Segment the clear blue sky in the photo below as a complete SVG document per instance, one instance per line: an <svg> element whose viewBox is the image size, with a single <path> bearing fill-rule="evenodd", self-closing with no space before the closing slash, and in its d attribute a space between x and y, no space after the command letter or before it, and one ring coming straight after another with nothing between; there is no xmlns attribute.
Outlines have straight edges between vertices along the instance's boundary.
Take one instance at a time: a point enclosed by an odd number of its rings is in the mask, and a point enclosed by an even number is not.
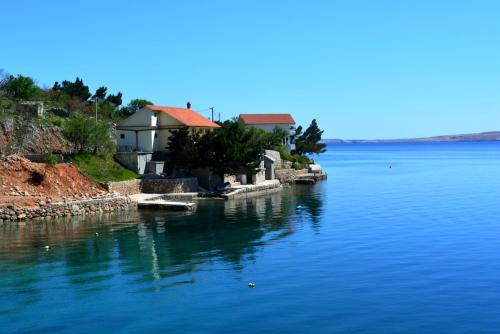
<svg viewBox="0 0 500 334"><path fill-rule="evenodd" d="M50 86L55 82L80 76L94 90L103 84L112 92L122 91L126 102L134 97L145 98L162 105L184 106L188 99L198 111L213 105L224 119L243 113L292 113L298 123L306 124L316 117L327 138L396 138L500 130L500 1L461 0L355 1L28 1L4 1L0 4L2 40L0 67L13 74L25 74L37 79L39 84Z"/></svg>

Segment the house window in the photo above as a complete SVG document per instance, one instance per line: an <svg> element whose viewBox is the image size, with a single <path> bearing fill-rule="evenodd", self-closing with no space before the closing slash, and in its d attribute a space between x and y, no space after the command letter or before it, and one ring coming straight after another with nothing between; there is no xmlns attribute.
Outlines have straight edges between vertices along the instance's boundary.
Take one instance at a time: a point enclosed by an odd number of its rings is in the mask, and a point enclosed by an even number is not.
<svg viewBox="0 0 500 334"><path fill-rule="evenodd" d="M154 137L157 138L158 136L158 134L156 132Z"/></svg>
<svg viewBox="0 0 500 334"><path fill-rule="evenodd" d="M120 134L120 138L123 139L125 138L125 134L121 133L123 134Z"/></svg>

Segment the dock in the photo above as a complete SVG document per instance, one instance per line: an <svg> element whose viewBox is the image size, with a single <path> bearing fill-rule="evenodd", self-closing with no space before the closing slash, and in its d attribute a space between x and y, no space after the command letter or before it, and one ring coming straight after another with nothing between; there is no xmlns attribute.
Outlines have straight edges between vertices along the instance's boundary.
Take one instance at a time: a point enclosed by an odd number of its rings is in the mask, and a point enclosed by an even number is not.
<svg viewBox="0 0 500 334"><path fill-rule="evenodd" d="M193 211L197 205L193 202L189 202L177 201L168 200L164 198L164 194L143 194L139 194L131 195L130 198L137 203L137 207L140 209L153 209L157 210L178 211Z"/></svg>

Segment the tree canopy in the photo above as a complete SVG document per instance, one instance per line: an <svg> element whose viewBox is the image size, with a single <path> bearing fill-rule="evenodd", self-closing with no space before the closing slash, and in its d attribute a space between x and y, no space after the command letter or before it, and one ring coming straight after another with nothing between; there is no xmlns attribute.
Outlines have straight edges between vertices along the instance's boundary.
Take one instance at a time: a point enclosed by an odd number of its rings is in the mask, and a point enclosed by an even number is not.
<svg viewBox="0 0 500 334"><path fill-rule="evenodd" d="M78 115L65 121L63 125L63 133L67 139L73 143L79 153L86 152L109 151L114 144L113 143L110 136L110 125L101 121L97 121L92 118Z"/></svg>
<svg viewBox="0 0 500 334"><path fill-rule="evenodd" d="M106 97L107 91L107 87L103 86L102 86L98 88L93 96L101 99L105 99Z"/></svg>
<svg viewBox="0 0 500 334"><path fill-rule="evenodd" d="M254 173L256 169L260 166L266 143L265 134L260 130L253 127L246 126L241 120L230 120L222 123L221 128L208 132L201 142L200 149L200 155L202 159L212 171L221 176L225 174L243 174Z"/></svg>
<svg viewBox="0 0 500 334"><path fill-rule="evenodd" d="M131 115L144 107L148 105L154 104L150 101L145 99L132 99L126 106L122 108L121 109L122 114L127 115Z"/></svg>
<svg viewBox="0 0 500 334"><path fill-rule="evenodd" d="M318 154L326 152L326 144L321 143L322 135L324 131L319 128L317 124L316 119L313 119L309 127L302 134L302 128L303 127L299 126L296 131L296 137L295 144L296 146L295 153L300 154L305 154L309 153Z"/></svg>
<svg viewBox="0 0 500 334"><path fill-rule="evenodd" d="M184 128L173 130L169 140L168 148L169 152L168 156L169 158L169 164L167 165L174 167L169 171L174 172L172 171L183 173L188 173L197 168L202 164L199 147L202 136L199 132L190 132L188 128L184 126Z"/></svg>
<svg viewBox="0 0 500 334"><path fill-rule="evenodd" d="M57 82L54 83L53 90L57 92L61 92L66 94L72 97L76 97L83 101L87 101L91 96L91 94L88 86L84 85L83 80L78 77L72 82L65 80L60 84Z"/></svg>
<svg viewBox="0 0 500 334"><path fill-rule="evenodd" d="M199 132L190 132L186 129L177 130L170 138L169 149L171 150L169 155L170 159L170 163L180 170L187 172L198 167L208 167L216 174L222 176L226 174L246 174L253 173L260 165L267 141L266 135L262 130L246 126L241 120L230 120L221 124L221 128L210 131L203 134Z"/></svg>
<svg viewBox="0 0 500 334"><path fill-rule="evenodd" d="M123 93L119 92L115 95L111 94L107 96L107 101L114 104L116 106L120 106L122 103L122 94Z"/></svg>
<svg viewBox="0 0 500 334"><path fill-rule="evenodd" d="M26 76L18 75L19 76L8 75L3 79L1 84L1 88L7 96L18 99L28 100L33 98L40 92L40 88L36 84L32 78Z"/></svg>

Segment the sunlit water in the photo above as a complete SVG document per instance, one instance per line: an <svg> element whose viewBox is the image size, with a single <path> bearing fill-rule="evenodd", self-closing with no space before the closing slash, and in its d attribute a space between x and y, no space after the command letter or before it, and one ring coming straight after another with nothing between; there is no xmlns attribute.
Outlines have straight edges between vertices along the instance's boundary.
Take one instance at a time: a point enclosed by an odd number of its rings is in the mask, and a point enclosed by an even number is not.
<svg viewBox="0 0 500 334"><path fill-rule="evenodd" d="M313 186L298 186L270 196L240 201L201 201L195 214L151 212L24 225L5 225L0 228L0 333L7 333L419 333L500 333L500 144L451 144L331 145L327 154L317 159L329 172L329 180ZM248 288L249 281L255 283L255 288Z"/></svg>

